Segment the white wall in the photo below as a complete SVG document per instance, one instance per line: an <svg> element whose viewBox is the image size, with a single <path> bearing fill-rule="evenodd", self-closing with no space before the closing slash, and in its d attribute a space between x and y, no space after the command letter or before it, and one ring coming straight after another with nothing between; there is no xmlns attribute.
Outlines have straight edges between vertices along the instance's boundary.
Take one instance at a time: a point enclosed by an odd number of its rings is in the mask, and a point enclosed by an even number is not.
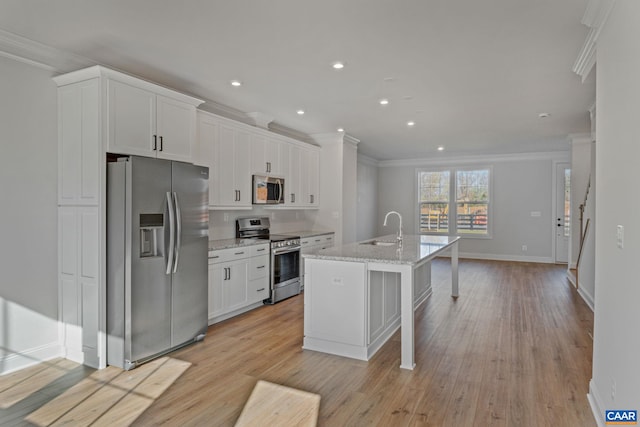
<svg viewBox="0 0 640 427"><path fill-rule="evenodd" d="M394 209L402 214L405 233L417 233L416 169L422 167L442 167L450 165L476 166L480 167L493 166L492 209L493 218L492 239L465 238L460 244L461 256L479 258L524 261L553 262L553 199L554 185L553 181L554 161L569 161L569 152L554 153L451 159L445 159L420 166L413 162L409 164L382 162L379 171L379 200L378 218L383 218L386 212ZM395 227L384 227L378 223L377 235L391 234L396 232ZM532 217L531 212L540 212L542 216ZM527 251L522 250L523 245L527 245Z"/></svg>
<svg viewBox="0 0 640 427"><path fill-rule="evenodd" d="M356 241L366 240L376 236L378 219L377 211L378 205L378 168L375 161L359 154L357 164L357 194L356 198L357 202L356 211Z"/></svg>
<svg viewBox="0 0 640 427"><path fill-rule="evenodd" d="M593 373L590 389L590 396L596 416L602 417L605 409L640 409L640 365L638 361L640 350L637 327L640 323L640 292L638 263L640 259L640 225L638 221L640 210L640 200L638 187L640 150L640 128L637 123L640 116L640 57L639 53L640 27L640 3L636 0L617 0L597 42L597 74L596 155L597 191L596 214L599 225L596 229L595 310ZM616 225L624 225L624 248L619 248L616 243Z"/></svg>
<svg viewBox="0 0 640 427"><path fill-rule="evenodd" d="M0 56L0 136L2 140L2 154L0 158L0 196L2 209L0 215L0 321L0 374L5 373L60 354L58 334L57 237L57 91L50 72Z"/></svg>

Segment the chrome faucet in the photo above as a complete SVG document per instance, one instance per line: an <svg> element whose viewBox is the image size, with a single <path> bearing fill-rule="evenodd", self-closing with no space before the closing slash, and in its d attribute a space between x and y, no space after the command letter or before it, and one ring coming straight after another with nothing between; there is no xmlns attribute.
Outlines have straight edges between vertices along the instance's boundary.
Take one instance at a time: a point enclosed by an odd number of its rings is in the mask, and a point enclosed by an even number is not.
<svg viewBox="0 0 640 427"><path fill-rule="evenodd" d="M399 247L402 247L402 241L403 237L402 230L402 218L401 214L395 211L389 211L385 216L383 226L387 226L387 220L389 215L392 214L396 214L399 218L399 228L397 236L397 239Z"/></svg>

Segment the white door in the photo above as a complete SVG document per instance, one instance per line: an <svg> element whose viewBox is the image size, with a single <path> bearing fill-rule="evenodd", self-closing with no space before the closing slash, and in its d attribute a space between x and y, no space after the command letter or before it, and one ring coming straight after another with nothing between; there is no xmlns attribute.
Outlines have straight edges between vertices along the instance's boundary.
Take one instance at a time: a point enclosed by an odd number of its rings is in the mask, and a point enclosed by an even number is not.
<svg viewBox="0 0 640 427"><path fill-rule="evenodd" d="M570 175L571 171L569 163L558 163L556 166L556 209L554 221L555 235L555 261L558 263L568 263L568 257L570 230Z"/></svg>

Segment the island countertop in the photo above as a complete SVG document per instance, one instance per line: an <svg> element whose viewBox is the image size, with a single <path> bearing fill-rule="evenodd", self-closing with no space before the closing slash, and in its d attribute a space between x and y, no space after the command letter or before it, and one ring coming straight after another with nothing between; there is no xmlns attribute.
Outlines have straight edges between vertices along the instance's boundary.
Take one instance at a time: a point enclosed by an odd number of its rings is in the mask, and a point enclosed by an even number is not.
<svg viewBox="0 0 640 427"><path fill-rule="evenodd" d="M447 247L461 238L454 236L410 235L404 235L401 249L397 246L396 235L387 235L381 237L329 248L308 254L303 254L304 258L342 261L361 262L377 262L381 263L414 265L427 258L433 258ZM387 245L373 245L372 241L387 243Z"/></svg>

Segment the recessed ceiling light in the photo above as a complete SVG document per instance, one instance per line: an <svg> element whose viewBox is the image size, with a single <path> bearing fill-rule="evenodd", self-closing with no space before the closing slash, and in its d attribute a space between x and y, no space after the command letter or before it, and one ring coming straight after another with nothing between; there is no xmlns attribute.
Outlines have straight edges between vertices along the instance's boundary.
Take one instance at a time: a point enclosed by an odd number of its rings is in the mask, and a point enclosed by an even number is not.
<svg viewBox="0 0 640 427"><path fill-rule="evenodd" d="M337 131L340 132L344 132L344 128L338 128Z"/></svg>
<svg viewBox="0 0 640 427"><path fill-rule="evenodd" d="M413 98L413 96L407 95L402 97L404 98L402 99L407 100L412 100Z"/></svg>
<svg viewBox="0 0 640 427"><path fill-rule="evenodd" d="M387 105L389 104L389 100L387 99L380 99L379 101L380 105Z"/></svg>
<svg viewBox="0 0 640 427"><path fill-rule="evenodd" d="M416 124L415 123L414 121L408 121L407 124L407 126L412 127Z"/></svg>
<svg viewBox="0 0 640 427"><path fill-rule="evenodd" d="M305 113L305 111L301 109L299 110L297 110L297 114L300 115L304 115Z"/></svg>
<svg viewBox="0 0 640 427"><path fill-rule="evenodd" d="M394 82L396 79L393 77L385 77L383 80L386 82Z"/></svg>
<svg viewBox="0 0 640 427"><path fill-rule="evenodd" d="M439 151L444 151L444 147L442 146L438 146L437 149Z"/></svg>
<svg viewBox="0 0 640 427"><path fill-rule="evenodd" d="M232 86L237 87L241 86L242 84L242 82L238 80L232 80L230 83Z"/></svg>
<svg viewBox="0 0 640 427"><path fill-rule="evenodd" d="M539 113L538 116L540 118L546 118L550 117L551 114L550 113L542 112L544 113Z"/></svg>
<svg viewBox="0 0 640 427"><path fill-rule="evenodd" d="M345 67L345 63L339 61L332 63L332 67L337 70L343 69Z"/></svg>

